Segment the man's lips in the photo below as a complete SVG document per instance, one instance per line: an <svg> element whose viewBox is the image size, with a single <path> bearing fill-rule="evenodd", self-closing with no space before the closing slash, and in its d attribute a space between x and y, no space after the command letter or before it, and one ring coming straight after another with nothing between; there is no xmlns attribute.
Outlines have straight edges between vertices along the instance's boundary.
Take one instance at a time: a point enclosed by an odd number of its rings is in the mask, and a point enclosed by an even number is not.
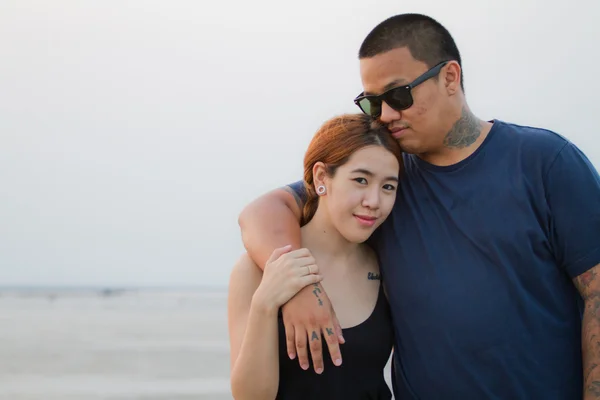
<svg viewBox="0 0 600 400"><path fill-rule="evenodd" d="M400 127L389 128L389 130L392 136L396 138L400 137L403 131L404 131L408 128L404 126L400 126Z"/></svg>

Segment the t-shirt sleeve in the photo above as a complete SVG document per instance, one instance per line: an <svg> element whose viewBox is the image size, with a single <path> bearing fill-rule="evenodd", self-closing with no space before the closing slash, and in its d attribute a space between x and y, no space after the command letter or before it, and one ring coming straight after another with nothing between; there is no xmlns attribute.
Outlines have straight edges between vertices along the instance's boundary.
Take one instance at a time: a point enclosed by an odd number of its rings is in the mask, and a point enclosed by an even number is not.
<svg viewBox="0 0 600 400"><path fill-rule="evenodd" d="M546 198L550 209L550 240L558 263L573 278L600 263L600 177L597 171L585 155L573 144L569 142L564 146L551 165L545 177Z"/></svg>
<svg viewBox="0 0 600 400"><path fill-rule="evenodd" d="M304 202L306 201L307 194L302 180L286 185L289 187L298 195L300 199Z"/></svg>

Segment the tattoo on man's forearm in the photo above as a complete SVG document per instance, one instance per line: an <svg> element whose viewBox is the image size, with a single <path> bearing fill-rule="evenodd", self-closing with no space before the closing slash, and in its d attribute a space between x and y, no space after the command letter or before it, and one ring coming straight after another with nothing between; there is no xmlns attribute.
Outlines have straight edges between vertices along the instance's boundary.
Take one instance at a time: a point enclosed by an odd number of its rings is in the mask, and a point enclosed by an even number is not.
<svg viewBox="0 0 600 400"><path fill-rule="evenodd" d="M588 289L590 285L595 279L597 274L596 273L593 269L587 271L578 277L577 280L579 284L580 288L580 292L586 292L586 289Z"/></svg>
<svg viewBox="0 0 600 400"><path fill-rule="evenodd" d="M582 351L584 366L584 383L585 393L600 398L600 365L600 338L598 334L600 330L600 292L592 290L582 290L582 294L585 300L585 309L582 324ZM580 276L577 282L578 287L583 287L590 284L586 277Z"/></svg>
<svg viewBox="0 0 600 400"><path fill-rule="evenodd" d="M461 116L455 123L447 134L444 140L444 146L452 148L464 148L469 146L475 142L481 133L482 128L478 120L467 108L463 108Z"/></svg>
<svg viewBox="0 0 600 400"><path fill-rule="evenodd" d="M319 340L319 338L316 332L314 331L312 332L311 341L314 340Z"/></svg>
<svg viewBox="0 0 600 400"><path fill-rule="evenodd" d="M596 270L598 265L574 279L574 283L582 297L585 304L585 308L582 323L582 346L583 368L584 396L586 399L591 397L600 399L600 294L598 278Z"/></svg>
<svg viewBox="0 0 600 400"><path fill-rule="evenodd" d="M595 363L591 365L590 366L586 372L585 371L584 377L584 381L585 383L588 379L590 375L598 366L599 365Z"/></svg>
<svg viewBox="0 0 600 400"><path fill-rule="evenodd" d="M587 384L586 388L588 392L590 392L594 395L598 397L600 397L600 381L595 380Z"/></svg>

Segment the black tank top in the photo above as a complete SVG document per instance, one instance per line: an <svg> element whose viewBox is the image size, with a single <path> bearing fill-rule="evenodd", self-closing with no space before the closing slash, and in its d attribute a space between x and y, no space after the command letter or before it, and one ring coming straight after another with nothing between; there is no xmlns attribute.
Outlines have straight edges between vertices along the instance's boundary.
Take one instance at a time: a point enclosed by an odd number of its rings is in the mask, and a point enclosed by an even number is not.
<svg viewBox="0 0 600 400"><path fill-rule="evenodd" d="M287 355L285 332L281 311L278 318L279 332L279 353L280 373L277 400L388 400L392 398L391 392L384 379L383 370L389 358L393 345L393 333L388 303L383 291L383 285L380 285L378 296L375 307L371 315L359 325L342 330L346 343L340 346L343 362L339 367L333 364L323 337L322 342L324 365L324 372L318 376L315 371L310 361L311 368L306 371L302 370L297 358L291 361Z"/></svg>

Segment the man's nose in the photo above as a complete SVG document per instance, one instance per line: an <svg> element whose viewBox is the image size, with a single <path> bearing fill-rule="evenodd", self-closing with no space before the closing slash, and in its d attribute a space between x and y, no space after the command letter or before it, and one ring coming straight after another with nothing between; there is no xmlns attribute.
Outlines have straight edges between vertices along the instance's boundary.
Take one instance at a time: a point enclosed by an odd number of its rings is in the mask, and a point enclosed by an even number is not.
<svg viewBox="0 0 600 400"><path fill-rule="evenodd" d="M394 121L402 119L401 118L401 113L395 110L389 106L386 102L382 102L382 108L381 112L380 121L385 124L388 124Z"/></svg>

